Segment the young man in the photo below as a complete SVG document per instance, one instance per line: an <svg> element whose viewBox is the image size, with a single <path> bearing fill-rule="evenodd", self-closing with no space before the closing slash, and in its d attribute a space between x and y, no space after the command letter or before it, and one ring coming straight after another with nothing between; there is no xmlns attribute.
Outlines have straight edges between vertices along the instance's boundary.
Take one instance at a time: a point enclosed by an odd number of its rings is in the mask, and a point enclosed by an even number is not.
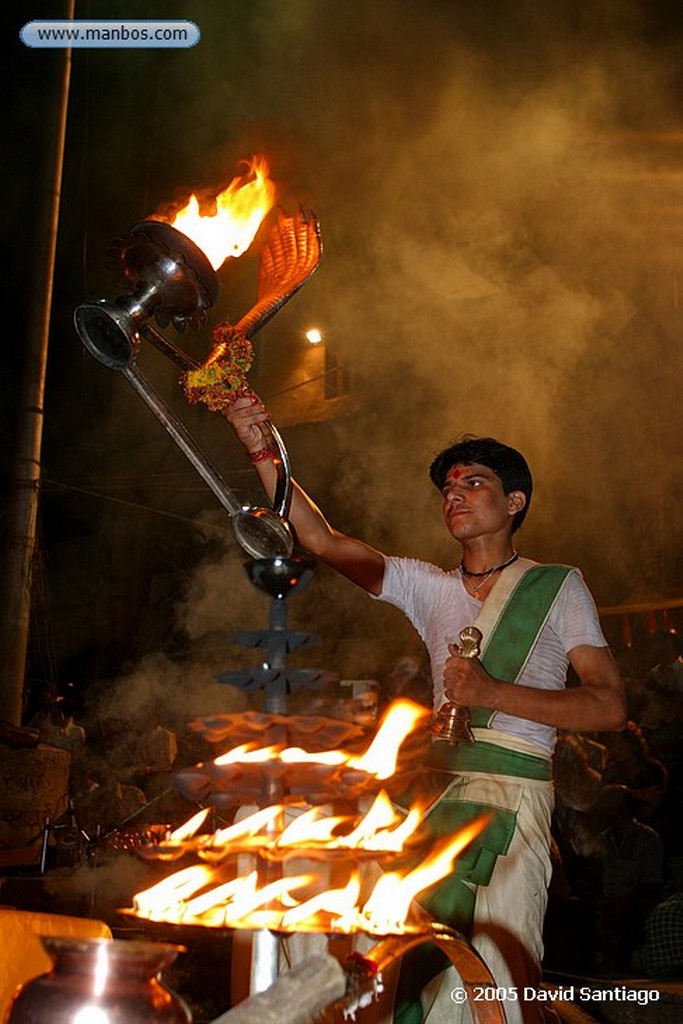
<svg viewBox="0 0 683 1024"><path fill-rule="evenodd" d="M518 555L511 542L529 507L533 482L526 462L519 452L490 438L473 438L449 447L434 460L429 475L442 494L445 525L462 550L459 567L447 571L419 560L390 557L334 529L307 495L295 484L290 518L302 546L371 594L402 609L429 649L437 710L445 697L470 708L474 743L433 743L433 765L443 781L441 798L431 807L426 821L433 837L451 833L491 808L495 817L477 842L458 860L453 874L430 893L428 906L438 919L468 934L507 997L504 1006L509 1024L543 1019L542 1005L529 994L539 989L542 931L550 872L550 821L553 805L551 758L557 728L590 732L622 729L627 721L622 683L599 626L595 605L578 571L564 566L541 566ZM418 1024L426 1014L431 1024L453 1024L458 1018L457 978L445 963L430 957L402 972L395 1010L399 1024ZM249 453L267 492L273 494L276 477L263 404L253 395L238 398L224 414ZM483 633L481 658L460 657L458 642L461 629L474 625ZM581 685L565 690L568 665L572 666Z"/></svg>

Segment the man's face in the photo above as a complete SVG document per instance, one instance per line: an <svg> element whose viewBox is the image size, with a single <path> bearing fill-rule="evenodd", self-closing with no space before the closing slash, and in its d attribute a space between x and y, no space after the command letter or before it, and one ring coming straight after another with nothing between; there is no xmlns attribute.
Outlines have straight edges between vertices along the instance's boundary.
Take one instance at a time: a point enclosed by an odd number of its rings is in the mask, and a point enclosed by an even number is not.
<svg viewBox="0 0 683 1024"><path fill-rule="evenodd" d="M448 471L442 492L443 496L443 512L446 525L454 538L464 541L488 535L494 535L511 531L514 515L524 507L526 500L523 492L515 491L505 495L500 478L488 467L476 463L469 465L455 465Z"/></svg>

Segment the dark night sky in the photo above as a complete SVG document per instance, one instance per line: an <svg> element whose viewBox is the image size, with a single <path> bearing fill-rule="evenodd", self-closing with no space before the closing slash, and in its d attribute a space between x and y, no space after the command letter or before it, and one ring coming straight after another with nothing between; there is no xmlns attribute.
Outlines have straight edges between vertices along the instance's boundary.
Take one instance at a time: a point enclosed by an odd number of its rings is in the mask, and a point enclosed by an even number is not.
<svg viewBox="0 0 683 1024"><path fill-rule="evenodd" d="M536 473L538 496L522 541L526 554L582 565L600 602L616 604L639 586L669 594L681 587L681 291L683 287L683 23L678 2L501 0L349 0L128 2L77 3L76 18L189 18L201 28L202 40L192 51L77 50L74 54L46 402L45 445L46 630L68 628L68 592L88 593L68 548L89 536L100 555L90 568L100 590L130 607L131 622L151 617L149 593L129 592L122 564L141 558L158 581L164 564L185 583L180 609L168 590L163 616L181 622L199 644L205 632L251 625L264 608L234 582L235 550L218 555L193 527L132 510L135 503L191 519L216 506L132 395L83 351L71 328L72 309L85 298L113 295L103 256L110 240L179 194L226 183L241 158L257 150L268 154L283 204L309 203L320 217L325 245L324 264L282 319L283 329L304 314L323 322L354 373L355 413L319 428L293 428L288 434L299 476L317 492L332 520L385 549L452 562L424 468L436 451L462 432L491 433L524 449ZM2 382L3 478L7 480L32 283L32 245L39 229L33 199L42 168L54 51L27 50L17 39L18 26L32 18L60 16L60 4L16 3L6 7L14 83L5 94L3 264L8 291ZM385 643L380 630L363 628L368 606L322 574L324 601L302 607L301 616L321 633L359 630L371 672ZM237 488L250 487L237 451L204 416L185 410L195 431L225 463ZM251 304L254 285L248 262L224 281L219 313L235 317ZM120 497L130 503L126 512L64 486ZM74 654L87 631L80 608L73 643L56 644ZM148 365L164 387L172 387L172 374L153 356ZM147 624L138 644L161 644L163 636ZM276 354L277 320L263 343ZM364 674L357 653L347 670ZM190 342L200 354L206 334Z"/></svg>

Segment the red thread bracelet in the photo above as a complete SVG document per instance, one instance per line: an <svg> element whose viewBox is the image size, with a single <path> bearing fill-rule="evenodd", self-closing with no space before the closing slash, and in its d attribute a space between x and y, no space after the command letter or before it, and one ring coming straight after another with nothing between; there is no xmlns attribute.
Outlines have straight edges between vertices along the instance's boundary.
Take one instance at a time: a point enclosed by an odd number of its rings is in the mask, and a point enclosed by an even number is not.
<svg viewBox="0 0 683 1024"><path fill-rule="evenodd" d="M265 446L253 452L248 452L249 458L253 465L261 462L273 459L275 454L273 450L270 446Z"/></svg>

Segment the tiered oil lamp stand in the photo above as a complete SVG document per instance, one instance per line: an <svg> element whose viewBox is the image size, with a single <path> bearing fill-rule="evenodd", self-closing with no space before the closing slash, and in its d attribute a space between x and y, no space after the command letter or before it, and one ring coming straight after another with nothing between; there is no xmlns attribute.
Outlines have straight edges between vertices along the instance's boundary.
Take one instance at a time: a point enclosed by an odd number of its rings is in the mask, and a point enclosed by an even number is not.
<svg viewBox="0 0 683 1024"><path fill-rule="evenodd" d="M313 576L314 561L306 556L251 559L244 565L251 583L271 599L267 629L237 635L233 639L242 646L266 651L266 660L262 665L246 671L231 671L219 674L218 682L232 684L249 693L264 692L264 715L258 717L259 731L264 745L284 745L301 741L296 718L288 718L289 695L304 687L310 688L325 685L337 679L334 673L308 668L290 669L286 658L291 651L312 646L321 641L316 634L288 629L286 601L289 595L304 591ZM250 988L252 992L264 991L274 982L279 970L279 938L273 932L263 929L254 935ZM256 785L248 786L246 778L242 780L240 803L256 802L260 808L282 803L288 794L283 774L270 773L267 769L260 772ZM223 737L239 743L237 737L247 725L247 734L254 733L248 727L254 715L220 716L199 724L205 735L215 736L218 727ZM196 773L183 773L178 780L178 787L188 797L194 783L204 774L198 768ZM261 865L264 881L276 877L273 863ZM221 803L226 793L214 792L209 797L213 803ZM332 728L338 736L356 731L343 728Z"/></svg>
<svg viewBox="0 0 683 1024"><path fill-rule="evenodd" d="M104 365L121 373L180 448L229 515L237 541L250 558L245 567L250 581L271 599L268 628L236 636L237 643L266 653L260 668L221 674L220 680L263 695L263 712L208 716L196 725L208 741L233 744L297 745L317 752L362 738L364 731L350 722L288 713L288 697L297 690L337 678L324 670L288 668L287 654L317 642L314 634L288 629L286 597L307 587L314 569L310 558L294 555L293 535L287 519L291 486L287 451L275 427L269 423L277 452L278 484L272 508L244 507L183 425L140 372L136 360L144 338L185 371L196 369L197 363L155 327L195 328L205 320L218 292L218 279L203 253L186 236L169 225L147 220L116 243L112 256L117 276L129 291L114 302L99 300L78 307L74 325L85 347ZM222 808L253 804L261 808L291 803L314 805L343 800L351 803L382 788L375 776L349 766L284 765L267 762L221 764L215 762L178 772L176 787L193 801ZM267 242L269 272L260 275L259 303L233 329L246 339L254 335L295 292L319 263L320 249L318 224L312 214L301 211L291 219L280 214ZM348 964L349 988L357 995L364 985L372 990L378 972L414 945L431 940L441 947L457 968L466 989L494 983L483 962L462 937L424 919L394 935L389 927L370 952ZM256 935L251 974L252 993L271 986L278 973L279 926L246 924ZM254 850L248 846L224 844L216 858L208 836L194 844L181 842L149 848L148 857L171 860L191 850L207 861ZM282 821L271 822L264 847L258 854L260 877L282 876L283 855L277 853L277 831ZM481 1024L503 1024L504 1018L498 1002L470 1003L474 1019ZM290 930L335 934L333 921L324 924L306 922ZM312 856L325 864L327 852L318 846L311 851L298 845L296 857ZM355 865L364 855L352 850L343 855ZM339 851L330 851L328 861L339 860ZM236 927L221 921L209 926Z"/></svg>

